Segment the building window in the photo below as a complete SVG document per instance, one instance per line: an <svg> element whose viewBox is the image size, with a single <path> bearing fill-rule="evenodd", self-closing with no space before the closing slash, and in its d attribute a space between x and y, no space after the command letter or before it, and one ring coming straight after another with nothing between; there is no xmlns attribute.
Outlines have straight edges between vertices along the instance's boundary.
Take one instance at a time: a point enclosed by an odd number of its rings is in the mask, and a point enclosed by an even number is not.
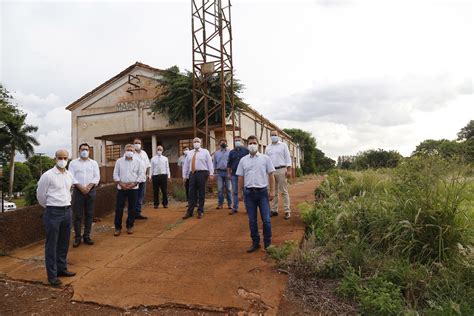
<svg viewBox="0 0 474 316"><path fill-rule="evenodd" d="M121 157L121 146L119 145L106 145L106 161L115 161Z"/></svg>
<svg viewBox="0 0 474 316"><path fill-rule="evenodd" d="M188 147L189 149L193 149L193 139L186 139L184 140L179 140L179 155L181 155L185 147Z"/></svg>
<svg viewBox="0 0 474 316"><path fill-rule="evenodd" d="M94 159L94 152L93 147L89 147L89 157L90 159Z"/></svg>

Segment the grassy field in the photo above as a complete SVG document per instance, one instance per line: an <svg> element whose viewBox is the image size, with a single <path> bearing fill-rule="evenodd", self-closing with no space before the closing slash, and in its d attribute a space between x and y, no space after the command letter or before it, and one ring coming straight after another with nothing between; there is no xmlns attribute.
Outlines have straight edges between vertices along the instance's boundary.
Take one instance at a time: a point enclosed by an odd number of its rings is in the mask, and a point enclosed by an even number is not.
<svg viewBox="0 0 474 316"><path fill-rule="evenodd" d="M354 301L357 305L357 312L366 315L474 315L474 259L472 254L474 235L474 181L470 167L429 157L410 159L397 168L374 171L355 172L334 170L315 192L316 204L307 206L303 213L303 218L307 226L307 237L301 249L288 250L291 245L286 244L279 249L272 249L271 254L291 275L290 280L320 279L337 280L337 286L334 291L338 297Z"/></svg>

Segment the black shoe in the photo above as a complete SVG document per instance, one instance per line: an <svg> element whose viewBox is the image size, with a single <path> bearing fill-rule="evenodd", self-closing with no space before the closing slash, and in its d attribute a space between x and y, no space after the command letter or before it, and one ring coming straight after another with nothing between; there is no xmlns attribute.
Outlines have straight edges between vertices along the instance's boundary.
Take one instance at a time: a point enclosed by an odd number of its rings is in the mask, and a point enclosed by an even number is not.
<svg viewBox="0 0 474 316"><path fill-rule="evenodd" d="M264 246L265 251L269 250L267 249L272 245L270 244Z"/></svg>
<svg viewBox="0 0 474 316"><path fill-rule="evenodd" d="M148 219L148 217L141 215L137 215L139 216L135 216L135 219L139 220L143 220Z"/></svg>
<svg viewBox="0 0 474 316"><path fill-rule="evenodd" d="M62 281L57 278L56 279L50 280L47 281L54 287L59 287L62 283Z"/></svg>
<svg viewBox="0 0 474 316"><path fill-rule="evenodd" d="M259 244L257 245L252 245L247 251L247 253L251 253L256 251L261 248Z"/></svg>
<svg viewBox="0 0 474 316"><path fill-rule="evenodd" d="M163 208L166 208L164 209L168 208L168 205L164 205Z"/></svg>
<svg viewBox="0 0 474 316"><path fill-rule="evenodd" d="M285 218L285 220L289 220L291 218L291 214L288 212L286 213L285 214L284 220Z"/></svg>
<svg viewBox="0 0 474 316"><path fill-rule="evenodd" d="M84 243L88 245L93 245L94 243L94 241L89 238L84 238Z"/></svg>
<svg viewBox="0 0 474 316"><path fill-rule="evenodd" d="M199 219L203 218L203 213L199 213L197 217Z"/></svg>
<svg viewBox="0 0 474 316"><path fill-rule="evenodd" d="M271 217L278 216L278 212L274 211L271 211L270 214Z"/></svg>
<svg viewBox="0 0 474 316"><path fill-rule="evenodd" d="M73 243L73 247L75 248L79 246L81 244L81 240L79 239L75 239Z"/></svg>
<svg viewBox="0 0 474 316"><path fill-rule="evenodd" d="M62 271L58 272L58 277L72 277L76 275L76 274L77 273L73 272L67 270Z"/></svg>
<svg viewBox="0 0 474 316"><path fill-rule="evenodd" d="M189 218L193 216L194 215L190 214L186 213L182 218L184 220Z"/></svg>
<svg viewBox="0 0 474 316"><path fill-rule="evenodd" d="M159 207L160 206L156 205L155 204L154 209L158 209Z"/></svg>

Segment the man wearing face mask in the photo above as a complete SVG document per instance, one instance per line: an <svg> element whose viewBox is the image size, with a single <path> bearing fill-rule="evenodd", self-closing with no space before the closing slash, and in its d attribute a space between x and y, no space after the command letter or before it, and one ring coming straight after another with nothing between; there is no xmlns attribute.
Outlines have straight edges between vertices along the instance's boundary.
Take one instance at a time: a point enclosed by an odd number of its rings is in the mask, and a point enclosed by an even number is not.
<svg viewBox="0 0 474 316"><path fill-rule="evenodd" d="M232 202L231 198L230 185L227 173L227 168L229 156L229 151L227 147L227 142L225 139L221 139L219 142L220 149L215 152L213 161L214 165L214 168L217 172L218 199L218 204L216 209L222 209L224 202L224 189L226 196L227 204L229 209L232 209Z"/></svg>
<svg viewBox="0 0 474 316"><path fill-rule="evenodd" d="M238 177L236 174L237 168L239 163L242 158L249 154L249 150L243 146L242 138L239 136L235 136L234 141L234 149L230 151L229 156L227 167L228 172L228 176L231 180L232 186L232 203L233 201L232 209L229 215L232 215L238 212L239 207L238 190Z"/></svg>
<svg viewBox="0 0 474 316"><path fill-rule="evenodd" d="M288 191L288 186L287 179L291 174L292 161L287 144L280 141L277 130L273 130L271 133L271 144L267 146L265 154L269 156L276 169L275 175L276 189L276 194L272 206L271 216L278 216L278 197L281 192L285 214L285 219L289 219L291 215L290 204L290 197Z"/></svg>
<svg viewBox="0 0 474 316"><path fill-rule="evenodd" d="M239 163L236 174L239 176L239 199L244 201L247 212L252 241L252 246L246 251L250 253L260 249L260 237L258 228L257 209L259 209L263 225L264 248L267 249L271 244L272 237L270 215L270 207L269 203L274 197L274 179L273 175L275 169L269 157L263 154L258 153L258 141L256 136L250 136L248 139L248 147L250 154L242 158Z"/></svg>
<svg viewBox="0 0 474 316"><path fill-rule="evenodd" d="M205 199L205 193L208 179L212 180L214 171L212 159L208 150L201 148L201 140L198 138L193 138L193 144L194 150L190 151L187 156L183 168L183 180L189 175L189 198L187 211L183 218L186 219L193 216L194 208L197 202L199 202L198 207L198 219L203 218Z"/></svg>
<svg viewBox="0 0 474 316"><path fill-rule="evenodd" d="M73 192L73 212L75 237L73 247L78 247L81 243L82 218L84 217L84 232L83 239L85 244L92 245L94 244L91 238L91 230L93 218L94 204L96 197L96 187L100 180L100 172L97 162L89 158L89 153L90 147L87 143L83 143L79 147L80 158L70 161L69 170L73 176L73 183L74 187Z"/></svg>
<svg viewBox="0 0 474 316"><path fill-rule="evenodd" d="M179 171L182 175L183 171L183 168L186 157L189 152L189 147L184 147L183 152L183 154L179 157L178 162L177 164L180 169ZM188 176L184 179L183 177L183 180L185 189L186 201L190 200L189 199L189 175L186 175ZM189 205L186 205L186 209L188 206Z"/></svg>
<svg viewBox="0 0 474 316"><path fill-rule="evenodd" d="M162 197L163 207L168 209L168 196L167 189L168 179L170 179L170 171L168 159L167 157L163 156L163 147L158 145L157 150L157 154L151 160L151 171L153 187L154 207L156 210L159 206L159 192L161 189Z"/></svg>
<svg viewBox="0 0 474 316"><path fill-rule="evenodd" d="M142 210L144 198L146 190L146 179L149 178L150 172L150 168L151 166L149 158L146 152L142 148L142 143L139 138L135 138L134 141L135 154L138 160L142 162L146 171L145 172L145 177L139 180L138 197L137 197L135 213L135 219L140 220L148 219L146 216L142 215Z"/></svg>
<svg viewBox="0 0 474 316"><path fill-rule="evenodd" d="M118 159L116 162L113 174L113 178L117 186L117 194L115 218L115 231L114 236L118 236L121 235L123 211L126 199L128 206L128 214L126 223L127 233L132 235L135 217L135 212L136 202L138 195L139 181L145 177L145 169L144 165L135 154L135 147L131 144L127 144L125 147L125 153L123 157Z"/></svg>
<svg viewBox="0 0 474 316"><path fill-rule="evenodd" d="M56 287L63 283L57 277L73 277L75 273L67 270L67 258L72 221L71 198L71 189L73 182L73 176L66 168L68 161L68 153L65 149L56 151L55 157L56 165L42 175L38 183L37 192L37 199L39 203L45 210L43 217L43 222L46 229L45 256L45 262L48 280L50 284Z"/></svg>

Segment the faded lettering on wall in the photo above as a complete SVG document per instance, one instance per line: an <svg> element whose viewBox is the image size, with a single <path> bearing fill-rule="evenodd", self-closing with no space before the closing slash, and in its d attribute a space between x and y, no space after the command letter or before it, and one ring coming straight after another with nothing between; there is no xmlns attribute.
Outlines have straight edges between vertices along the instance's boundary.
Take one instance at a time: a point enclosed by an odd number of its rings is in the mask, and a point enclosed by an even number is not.
<svg viewBox="0 0 474 316"><path fill-rule="evenodd" d="M154 102L154 100L139 100L135 101L121 102L116 105L116 110L117 112L128 111L133 111L137 109L144 109L151 108L151 107Z"/></svg>

